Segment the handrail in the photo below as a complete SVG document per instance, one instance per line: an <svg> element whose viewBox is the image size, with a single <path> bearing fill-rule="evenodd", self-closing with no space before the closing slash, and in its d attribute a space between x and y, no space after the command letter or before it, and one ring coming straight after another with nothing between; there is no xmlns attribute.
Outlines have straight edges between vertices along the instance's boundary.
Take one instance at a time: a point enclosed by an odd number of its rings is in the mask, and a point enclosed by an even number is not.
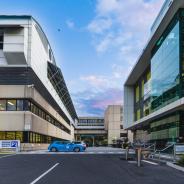
<svg viewBox="0 0 184 184"><path fill-rule="evenodd" d="M155 150L155 152L153 153L159 152L163 152L169 148L175 145L176 144L172 144L170 145L165 148L161 150Z"/></svg>
<svg viewBox="0 0 184 184"><path fill-rule="evenodd" d="M153 145L154 149L155 152L155 144L153 144L149 146L145 149L148 149L152 147Z"/></svg>
<svg viewBox="0 0 184 184"><path fill-rule="evenodd" d="M168 149L174 146L175 147L175 143L168 146L165 148L161 150L156 150L154 152L152 155L155 155L158 152L159 153L159 161L160 161L160 154L161 154L161 152L163 152ZM175 154L173 150L173 155L175 157ZM173 149L174 150L174 149Z"/></svg>

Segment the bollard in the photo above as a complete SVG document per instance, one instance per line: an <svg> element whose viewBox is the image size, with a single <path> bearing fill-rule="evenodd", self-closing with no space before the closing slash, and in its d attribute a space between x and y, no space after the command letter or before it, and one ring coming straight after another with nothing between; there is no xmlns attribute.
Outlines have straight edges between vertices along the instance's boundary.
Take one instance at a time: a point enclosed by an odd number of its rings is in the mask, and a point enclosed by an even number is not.
<svg viewBox="0 0 184 184"><path fill-rule="evenodd" d="M129 149L130 148L126 147L126 160L128 160Z"/></svg>
<svg viewBox="0 0 184 184"><path fill-rule="evenodd" d="M137 151L137 166L140 167L141 165L141 148L138 148Z"/></svg>
<svg viewBox="0 0 184 184"><path fill-rule="evenodd" d="M176 162L176 144L174 144L173 157L173 162Z"/></svg>

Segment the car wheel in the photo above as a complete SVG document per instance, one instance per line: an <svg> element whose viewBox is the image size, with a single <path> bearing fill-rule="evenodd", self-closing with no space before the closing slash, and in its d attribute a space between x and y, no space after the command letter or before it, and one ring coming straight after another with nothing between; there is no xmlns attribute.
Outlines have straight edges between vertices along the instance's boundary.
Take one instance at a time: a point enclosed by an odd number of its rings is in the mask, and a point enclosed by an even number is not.
<svg viewBox="0 0 184 184"><path fill-rule="evenodd" d="M75 149L74 147L74 152L80 152L80 148L76 147Z"/></svg>
<svg viewBox="0 0 184 184"><path fill-rule="evenodd" d="M54 148L51 148L52 153L53 152L57 152L57 149L53 147Z"/></svg>

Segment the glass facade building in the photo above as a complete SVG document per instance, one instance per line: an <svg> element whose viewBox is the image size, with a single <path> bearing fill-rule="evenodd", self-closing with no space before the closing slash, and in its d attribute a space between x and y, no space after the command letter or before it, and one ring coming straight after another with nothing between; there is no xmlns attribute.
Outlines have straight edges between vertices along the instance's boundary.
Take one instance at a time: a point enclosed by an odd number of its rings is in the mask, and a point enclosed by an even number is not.
<svg viewBox="0 0 184 184"><path fill-rule="evenodd" d="M184 9L181 8L177 10L174 16L170 20L158 37L156 36L159 32L153 33L154 44L150 45L151 40L148 44L149 46L149 51L143 51L149 53L146 58L145 56L147 64L143 71L141 71L141 75L133 83L131 75L136 75L136 68L139 63L137 63L125 84L128 89L133 89L133 118L133 122L128 122L129 124L128 128L132 129L135 133L135 138L139 139L135 131L147 132L146 139L142 141L156 142L158 144L163 145L169 142L184 142L184 112L181 100L184 96L184 26ZM130 112L130 104L127 108L126 112ZM162 22L159 28L163 26ZM128 113L124 115L125 119ZM140 62L143 62L141 57ZM169 111L165 109L170 108ZM129 93L128 97L131 97ZM126 109L126 104L124 104L124 105ZM173 106L178 104L178 106Z"/></svg>

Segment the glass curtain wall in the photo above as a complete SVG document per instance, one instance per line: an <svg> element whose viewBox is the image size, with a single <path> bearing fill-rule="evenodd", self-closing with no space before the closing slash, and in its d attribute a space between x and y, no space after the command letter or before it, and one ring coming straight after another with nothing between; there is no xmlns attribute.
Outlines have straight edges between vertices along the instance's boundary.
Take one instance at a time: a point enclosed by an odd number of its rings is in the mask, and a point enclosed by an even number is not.
<svg viewBox="0 0 184 184"><path fill-rule="evenodd" d="M158 40L156 47L157 45L158 49L154 55L151 60L151 92L152 98L151 107L152 111L154 111L180 98L179 88L180 80L180 75L179 68L180 64L179 53L179 22L177 22L173 29L170 32L166 37L162 36L159 41Z"/></svg>

